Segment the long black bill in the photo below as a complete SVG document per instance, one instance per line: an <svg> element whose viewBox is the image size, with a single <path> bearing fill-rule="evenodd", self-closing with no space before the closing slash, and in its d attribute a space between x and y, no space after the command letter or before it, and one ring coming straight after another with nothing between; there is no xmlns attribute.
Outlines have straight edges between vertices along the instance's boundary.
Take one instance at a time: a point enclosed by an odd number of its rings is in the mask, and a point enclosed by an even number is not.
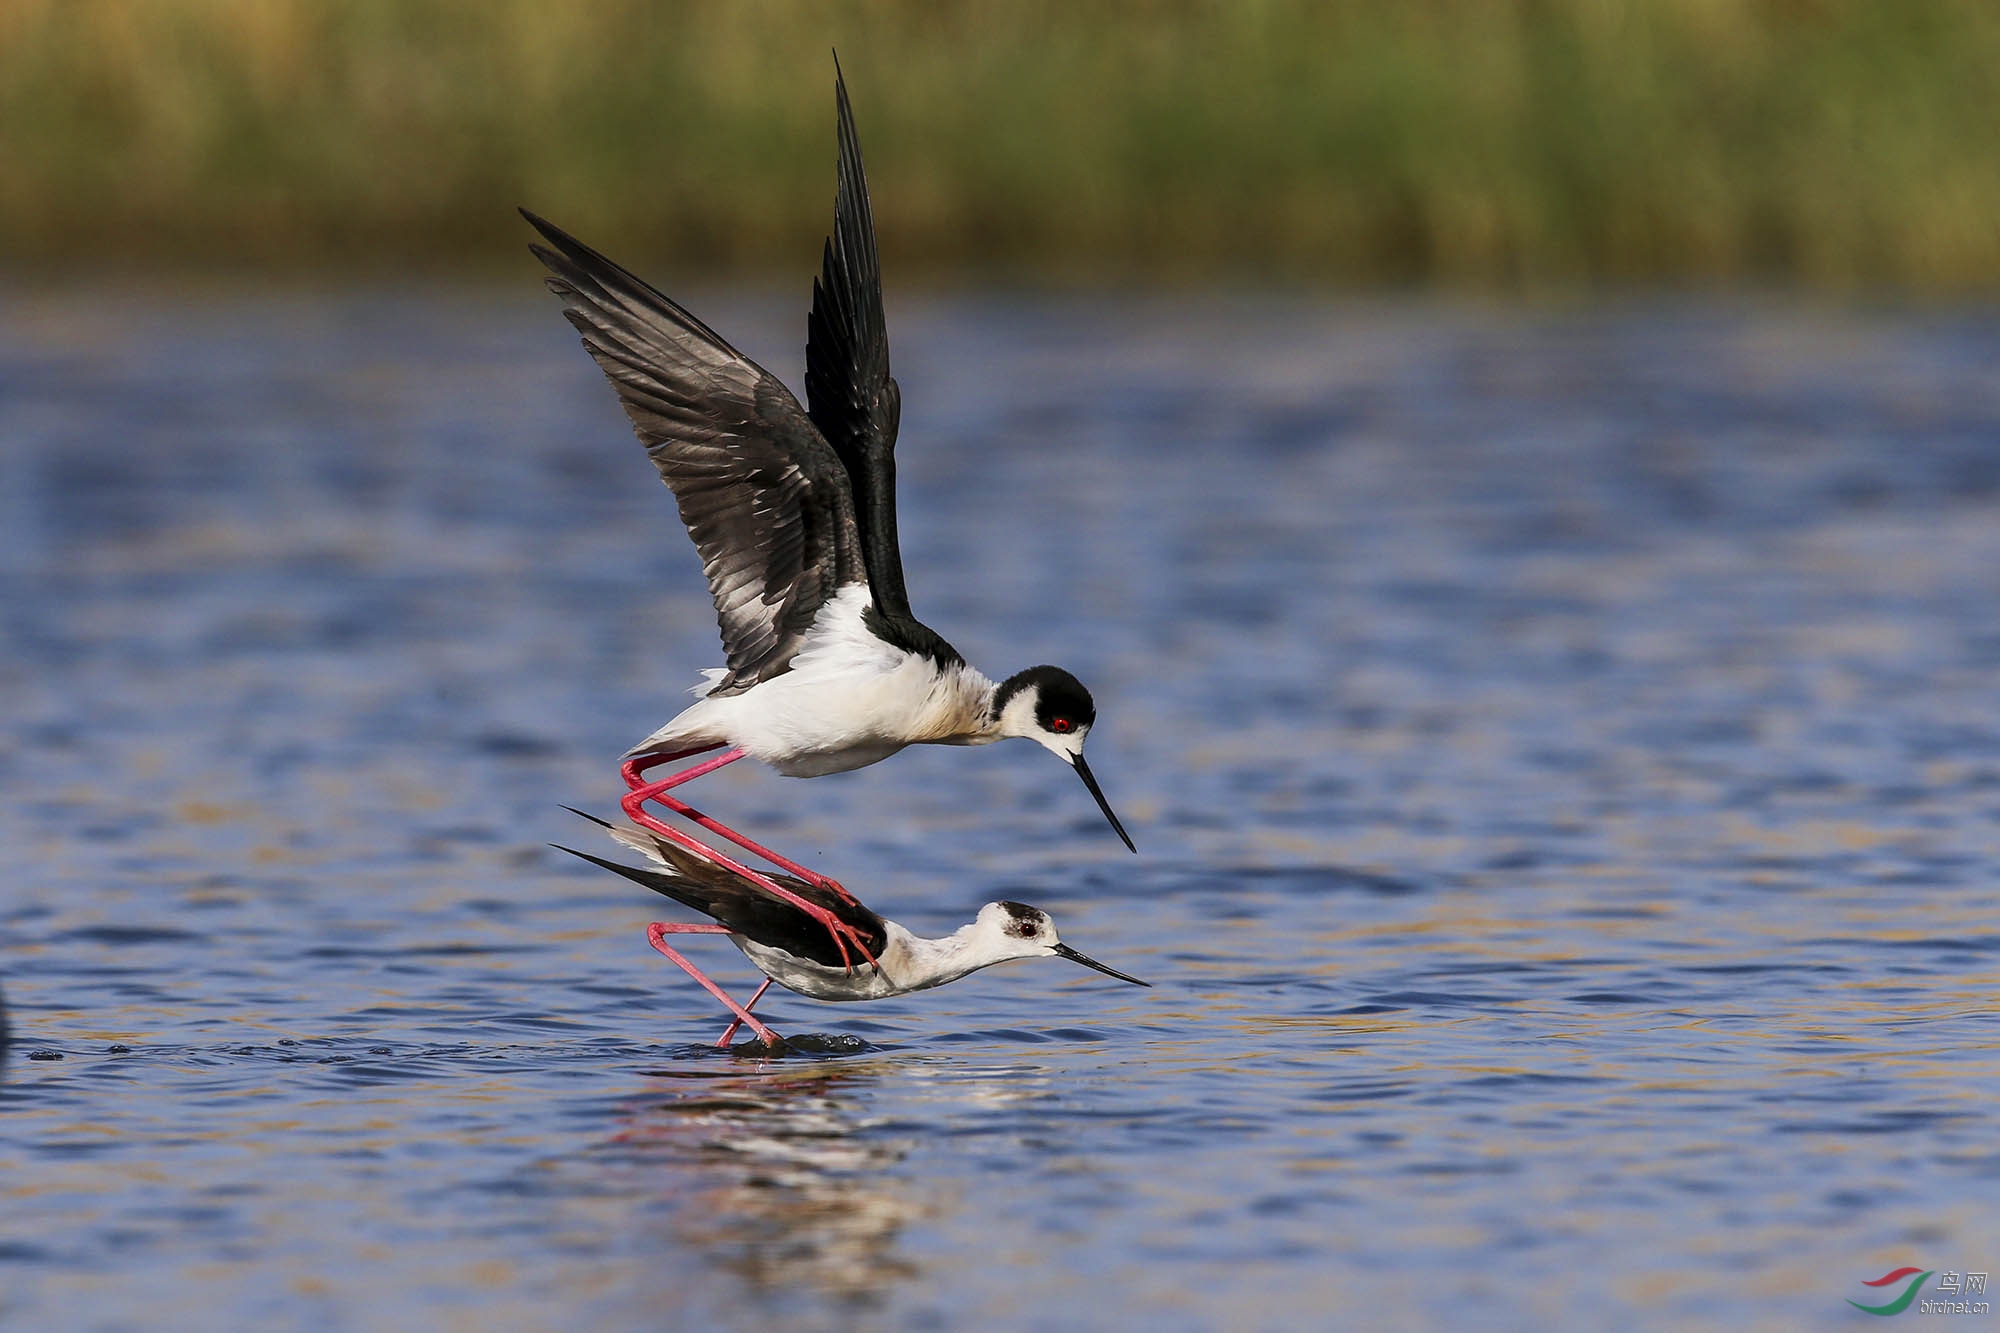
<svg viewBox="0 0 2000 1333"><path fill-rule="evenodd" d="M1051 947L1057 955L1128 983L1150 988L1150 983L1108 967L1094 960L1065 944L1059 943Z"/></svg>
<svg viewBox="0 0 2000 1333"><path fill-rule="evenodd" d="M1110 806L1082 755L1078 753L1073 760L1073 766L1111 825L1128 849L1136 853L1136 847Z"/></svg>

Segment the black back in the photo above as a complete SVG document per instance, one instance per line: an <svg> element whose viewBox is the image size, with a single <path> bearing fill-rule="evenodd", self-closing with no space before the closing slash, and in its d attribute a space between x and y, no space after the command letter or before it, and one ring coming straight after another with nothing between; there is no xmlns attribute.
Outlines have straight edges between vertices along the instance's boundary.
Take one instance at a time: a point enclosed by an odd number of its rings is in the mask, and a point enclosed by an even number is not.
<svg viewBox="0 0 2000 1333"><path fill-rule="evenodd" d="M602 867L694 909L749 940L831 968L845 968L854 958L844 957L826 927L790 903L774 897L736 873L657 838L655 848L671 869L664 870L630 867L556 844L557 848ZM813 884L775 873L771 880L803 899L825 909L858 932L869 955L879 959L889 944L883 920L869 909Z"/></svg>

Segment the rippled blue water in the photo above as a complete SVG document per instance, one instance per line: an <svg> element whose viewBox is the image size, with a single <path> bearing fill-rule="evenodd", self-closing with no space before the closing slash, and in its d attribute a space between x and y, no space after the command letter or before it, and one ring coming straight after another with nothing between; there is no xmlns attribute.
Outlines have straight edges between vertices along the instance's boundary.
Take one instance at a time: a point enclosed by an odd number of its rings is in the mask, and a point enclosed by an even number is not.
<svg viewBox="0 0 2000 1333"><path fill-rule="evenodd" d="M1073 779L1032 746L915 751L856 774L798 783L741 765L702 783L701 800L921 930L946 931L1003 895L1046 906L1074 945L1157 983L1143 992L1049 960L873 1007L766 998L781 1032L859 1038L776 1060L711 1052L717 1008L644 944L661 901L544 847L591 836L559 803L611 810L616 753L666 717L717 653L692 549L599 378L547 301L442 290L399 295L15 295L0 312L0 826L8 854L0 919L13 1038L0 1089L0 1314L37 1327L631 1328L671 1324L1074 1327L1824 1325L1888 1268L1988 1271L2000 1257L2000 923L2000 326L1989 318L1679 304L1578 310L960 298L896 303L905 543L917 609L989 672L1063 661L1099 694L1093 761L1142 848L1126 855ZM722 295L696 308L792 378L804 322L793 302ZM733 986L754 976L726 943L694 944Z"/></svg>

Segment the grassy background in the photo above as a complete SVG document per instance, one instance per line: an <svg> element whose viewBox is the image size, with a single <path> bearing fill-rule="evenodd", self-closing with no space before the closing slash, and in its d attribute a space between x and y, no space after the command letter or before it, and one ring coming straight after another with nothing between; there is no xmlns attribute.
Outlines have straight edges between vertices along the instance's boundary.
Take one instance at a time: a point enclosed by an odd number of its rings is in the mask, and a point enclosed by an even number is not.
<svg viewBox="0 0 2000 1333"><path fill-rule="evenodd" d="M673 270L813 267L834 193L830 46L839 46L854 95L891 271L901 278L1001 269L1061 280L1259 279L1494 286L1755 281L1938 293L2000 288L2000 6L1972 0L1334 0L1170 0L1096 5L905 0L811 4L515 0L8 0L0 6L0 270L22 276L67 266L323 269L517 264L525 235L511 208L525 202L606 247Z"/></svg>

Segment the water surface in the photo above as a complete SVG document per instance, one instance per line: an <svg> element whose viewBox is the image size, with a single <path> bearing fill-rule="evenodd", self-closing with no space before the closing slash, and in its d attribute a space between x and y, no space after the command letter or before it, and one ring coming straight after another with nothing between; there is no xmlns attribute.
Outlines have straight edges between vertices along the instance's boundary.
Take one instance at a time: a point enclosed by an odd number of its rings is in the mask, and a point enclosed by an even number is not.
<svg viewBox="0 0 2000 1333"><path fill-rule="evenodd" d="M0 311L1 944L14 1038L0 1090L0 1314L34 1327L630 1328L701 1323L835 1327L1824 1325L1891 1267L1988 1271L2000 1257L2000 923L2000 324L1983 317L1686 305L1543 311L1259 302L945 299L895 301L905 548L917 610L991 673L1056 660L1098 693L1092 760L1143 852L1123 852L1072 776L1032 746L919 750L855 774L799 783L740 765L702 783L699 800L922 931L947 931L994 897L1043 905L1077 947L1157 984L1144 992L1051 959L870 1007L766 997L768 1019L812 1048L778 1060L708 1050L722 1018L642 937L665 904L544 844L601 845L561 804L613 810L616 754L669 715L716 652L711 609L667 497L566 325L528 292L249 296L18 294ZM804 319L792 302L712 294L697 309L794 380ZM742 992L755 974L722 942L689 946Z"/></svg>

